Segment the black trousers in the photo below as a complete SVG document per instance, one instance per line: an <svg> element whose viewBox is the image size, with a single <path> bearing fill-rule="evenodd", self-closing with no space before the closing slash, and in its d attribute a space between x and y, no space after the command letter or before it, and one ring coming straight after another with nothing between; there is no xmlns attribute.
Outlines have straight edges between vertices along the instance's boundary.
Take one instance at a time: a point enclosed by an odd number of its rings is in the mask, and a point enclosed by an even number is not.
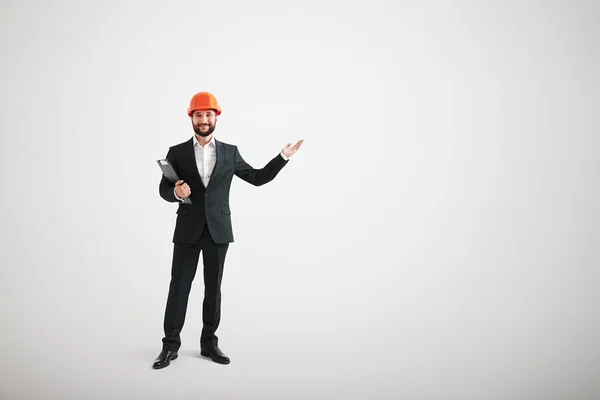
<svg viewBox="0 0 600 400"><path fill-rule="evenodd" d="M189 295L192 283L196 273L200 252L203 256L204 296L202 313L203 325L200 340L201 347L218 346L218 338L215 333L219 325L221 314L220 308L221 304L221 285L225 259L229 244L216 244L211 237L207 224L205 224L203 233L198 243L190 244L174 243L171 278L164 319L164 328L163 349L178 350L181 345L180 334L184 325Z"/></svg>

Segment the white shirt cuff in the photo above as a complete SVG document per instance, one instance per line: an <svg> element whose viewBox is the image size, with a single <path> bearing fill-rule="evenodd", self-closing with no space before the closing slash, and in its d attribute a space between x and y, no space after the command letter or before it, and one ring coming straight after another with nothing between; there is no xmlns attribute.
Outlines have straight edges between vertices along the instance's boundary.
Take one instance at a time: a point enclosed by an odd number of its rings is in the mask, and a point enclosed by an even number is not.
<svg viewBox="0 0 600 400"><path fill-rule="evenodd" d="M181 198L176 194L176 190L174 187L174 194L175 198L181 202L185 200Z"/></svg>

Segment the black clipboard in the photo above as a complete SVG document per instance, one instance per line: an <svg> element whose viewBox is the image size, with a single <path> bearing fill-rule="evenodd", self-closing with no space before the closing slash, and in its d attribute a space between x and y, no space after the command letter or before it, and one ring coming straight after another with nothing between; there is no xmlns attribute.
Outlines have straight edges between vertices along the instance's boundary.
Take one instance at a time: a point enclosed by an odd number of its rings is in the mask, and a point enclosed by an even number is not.
<svg viewBox="0 0 600 400"><path fill-rule="evenodd" d="M157 162L162 171L165 178L174 184L179 180L180 180L176 172L173 167L168 160L164 159L158 159ZM183 204L192 204L190 197L188 197L183 200Z"/></svg>

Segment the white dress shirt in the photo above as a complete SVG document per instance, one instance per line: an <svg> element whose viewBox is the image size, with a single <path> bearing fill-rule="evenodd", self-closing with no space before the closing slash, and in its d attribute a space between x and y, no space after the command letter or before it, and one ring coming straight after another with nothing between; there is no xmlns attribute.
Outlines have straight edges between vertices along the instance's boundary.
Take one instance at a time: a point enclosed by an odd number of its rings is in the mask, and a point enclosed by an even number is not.
<svg viewBox="0 0 600 400"><path fill-rule="evenodd" d="M214 135L208 143L203 146L200 144L195 134L193 138L195 159L199 174L204 185L206 188L208 185L216 163L216 147ZM185 201L178 196L174 187L175 198L180 201ZM281 151L280 155L286 162L288 158Z"/></svg>
<svg viewBox="0 0 600 400"><path fill-rule="evenodd" d="M194 150L196 162L199 174L205 187L207 187L216 163L216 146L214 136L212 137L210 141L203 146L201 146L196 136L194 136Z"/></svg>
<svg viewBox="0 0 600 400"><path fill-rule="evenodd" d="M203 146L198 142L197 136L194 135L193 140L195 158L198 171L204 186L207 187L216 163L216 147L214 134L210 141ZM184 200L177 195L174 188L175 197L180 201Z"/></svg>

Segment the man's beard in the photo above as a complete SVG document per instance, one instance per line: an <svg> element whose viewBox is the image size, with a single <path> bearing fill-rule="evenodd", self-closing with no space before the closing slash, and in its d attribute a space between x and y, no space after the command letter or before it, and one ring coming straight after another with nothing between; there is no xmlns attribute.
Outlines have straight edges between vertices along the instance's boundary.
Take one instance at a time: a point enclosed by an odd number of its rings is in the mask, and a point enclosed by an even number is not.
<svg viewBox="0 0 600 400"><path fill-rule="evenodd" d="M201 131L199 126L197 125L193 125L193 128L196 134L202 137L206 137L213 133L213 132L215 129L216 125L209 125L209 129L205 132Z"/></svg>

